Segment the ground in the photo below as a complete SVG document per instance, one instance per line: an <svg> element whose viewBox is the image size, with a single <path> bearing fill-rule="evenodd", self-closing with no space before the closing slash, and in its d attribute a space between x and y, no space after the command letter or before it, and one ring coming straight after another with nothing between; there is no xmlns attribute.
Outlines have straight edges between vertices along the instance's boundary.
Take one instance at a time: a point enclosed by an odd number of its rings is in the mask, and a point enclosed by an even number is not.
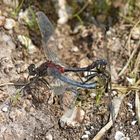
<svg viewBox="0 0 140 140"><path fill-rule="evenodd" d="M44 83L40 80L33 82L28 86L22 90L20 89L29 81L28 76L28 66L33 63L38 66L42 63L46 61L45 53L41 46L41 37L39 31L31 28L11 15L13 9L2 3L1 2L0 9L6 9L0 11L0 19L2 19L0 25L0 84L0 140L57 140L55 139L62 140L92 140L97 134L109 121L110 112L109 108L110 100L110 95L115 98L120 94L125 95L121 103L117 118L115 120L111 128L105 132L101 139L117 140L124 139L129 139L136 140L140 139L139 134L139 129L136 110L135 107L136 91L139 92L139 90L130 90L129 86L131 81L131 76L130 71L135 68L139 69L135 62L130 64L130 66L120 75L121 71L127 63L134 49L135 51L132 59L138 60L139 52L139 36L133 32L133 24L128 24L120 20L108 30L105 38L103 27L92 24L84 26L78 25L73 29L71 25L73 23L62 25L56 25L54 36L57 43L51 42L49 43L54 47L52 51L57 50L57 54L62 62L66 67L83 67L88 65L98 59L106 59L110 68L106 68L110 71L112 80L112 90L117 84L117 87L125 87L126 92L120 90L122 93L111 90L113 92L104 93L97 104L96 92L92 90L78 89L80 101L77 101L75 106L77 113L76 121L77 123L72 126L66 124L62 125L61 119L64 114L69 111L70 105L66 106L67 104L73 102L69 100L72 98L71 91L66 92L63 97L63 102L67 102L65 105L61 105L61 101L59 96L54 96L52 91L46 83ZM14 19L14 25L10 30L6 25L6 19ZM31 40L32 44L28 44L19 40L19 34ZM70 76L78 79L76 74L70 73ZM50 84L54 84L49 77L46 77ZM85 112L82 117L81 112Z"/></svg>

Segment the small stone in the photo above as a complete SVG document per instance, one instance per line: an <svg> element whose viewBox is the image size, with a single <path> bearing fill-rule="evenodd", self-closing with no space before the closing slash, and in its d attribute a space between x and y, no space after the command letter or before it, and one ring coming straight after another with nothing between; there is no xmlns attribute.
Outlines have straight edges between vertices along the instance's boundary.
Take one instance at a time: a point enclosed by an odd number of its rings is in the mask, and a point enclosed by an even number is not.
<svg viewBox="0 0 140 140"><path fill-rule="evenodd" d="M94 130L94 127L92 125L90 129L93 130Z"/></svg>
<svg viewBox="0 0 140 140"><path fill-rule="evenodd" d="M30 110L31 113L34 113L36 111L35 108L31 107Z"/></svg>
<svg viewBox="0 0 140 140"><path fill-rule="evenodd" d="M90 94L91 98L95 98L97 94L96 93L92 93Z"/></svg>
<svg viewBox="0 0 140 140"><path fill-rule="evenodd" d="M108 30L107 32L107 36L111 36L112 34L111 30Z"/></svg>
<svg viewBox="0 0 140 140"><path fill-rule="evenodd" d="M60 119L60 126L63 127L67 126L71 127L75 127L81 125L79 124L83 121L85 114L85 113L82 109L78 107L73 107L75 108L72 108L66 111L64 114Z"/></svg>
<svg viewBox="0 0 140 140"><path fill-rule="evenodd" d="M135 125L137 122L137 120L135 120L130 123L133 125Z"/></svg>
<svg viewBox="0 0 140 140"><path fill-rule="evenodd" d="M16 24L14 20L9 18L7 18L5 22L4 28L8 30L14 29L12 28L15 27Z"/></svg>
<svg viewBox="0 0 140 140"><path fill-rule="evenodd" d="M115 140L123 140L123 139L125 136L121 131L117 131L115 135Z"/></svg>
<svg viewBox="0 0 140 140"><path fill-rule="evenodd" d="M132 39L137 40L140 38L140 27L137 27L133 29L132 32L132 37L131 35Z"/></svg>
<svg viewBox="0 0 140 140"><path fill-rule="evenodd" d="M68 18L66 17L62 17L64 18L60 18L58 21L59 24L65 24L68 20Z"/></svg>
<svg viewBox="0 0 140 140"><path fill-rule="evenodd" d="M51 134L48 134L46 137L47 140L53 140L53 138Z"/></svg>
<svg viewBox="0 0 140 140"><path fill-rule="evenodd" d="M73 47L72 50L74 52L78 52L79 51L78 47Z"/></svg>
<svg viewBox="0 0 140 140"><path fill-rule="evenodd" d="M91 135L90 131L85 131L86 136L87 135Z"/></svg>
<svg viewBox="0 0 140 140"><path fill-rule="evenodd" d="M59 16L58 22L59 24L65 24L67 22L70 15L70 13L69 13L70 12L70 7L69 8L65 0L58 1L59 9L58 9L58 16ZM68 11L69 11L69 12Z"/></svg>
<svg viewBox="0 0 140 140"><path fill-rule="evenodd" d="M88 139L90 137L88 135L84 135L80 138L84 139Z"/></svg>
<svg viewBox="0 0 140 140"><path fill-rule="evenodd" d="M127 104L132 110L133 106L132 104L128 102Z"/></svg>
<svg viewBox="0 0 140 140"><path fill-rule="evenodd" d="M15 44L12 40L11 36L6 34L2 34L1 37L1 39L0 40L1 40L6 43L6 45L12 49L15 49Z"/></svg>
<svg viewBox="0 0 140 140"><path fill-rule="evenodd" d="M135 116L135 112L132 112L132 116Z"/></svg>
<svg viewBox="0 0 140 140"><path fill-rule="evenodd" d="M3 0L3 3L7 5L16 9L19 4L19 0Z"/></svg>
<svg viewBox="0 0 140 140"><path fill-rule="evenodd" d="M112 91L112 95L115 96L118 94L117 91Z"/></svg>
<svg viewBox="0 0 140 140"><path fill-rule="evenodd" d="M32 95L29 94L27 97L28 100L32 100Z"/></svg>
<svg viewBox="0 0 140 140"><path fill-rule="evenodd" d="M25 46L25 48L27 48L28 49L30 54L34 53L35 51L36 53L36 48L34 44L32 43L31 39L23 35L18 35L18 39L21 43L21 44Z"/></svg>
<svg viewBox="0 0 140 140"><path fill-rule="evenodd" d="M5 34L2 35L2 40L5 42L11 41L11 37L9 35Z"/></svg>
<svg viewBox="0 0 140 140"><path fill-rule="evenodd" d="M8 106L4 106L2 109L3 112L7 112L8 110Z"/></svg>

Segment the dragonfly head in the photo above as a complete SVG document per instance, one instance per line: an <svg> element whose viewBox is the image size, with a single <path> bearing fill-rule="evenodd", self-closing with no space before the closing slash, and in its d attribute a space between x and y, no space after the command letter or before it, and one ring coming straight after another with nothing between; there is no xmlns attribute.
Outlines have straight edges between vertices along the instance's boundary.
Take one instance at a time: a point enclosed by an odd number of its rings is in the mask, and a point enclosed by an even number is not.
<svg viewBox="0 0 140 140"><path fill-rule="evenodd" d="M107 61L104 59L99 59L101 60L96 60L94 63L94 67L99 71L101 72L105 70L107 65Z"/></svg>
<svg viewBox="0 0 140 140"><path fill-rule="evenodd" d="M31 64L28 68L29 75L31 76L35 76L36 75L36 71L35 64Z"/></svg>

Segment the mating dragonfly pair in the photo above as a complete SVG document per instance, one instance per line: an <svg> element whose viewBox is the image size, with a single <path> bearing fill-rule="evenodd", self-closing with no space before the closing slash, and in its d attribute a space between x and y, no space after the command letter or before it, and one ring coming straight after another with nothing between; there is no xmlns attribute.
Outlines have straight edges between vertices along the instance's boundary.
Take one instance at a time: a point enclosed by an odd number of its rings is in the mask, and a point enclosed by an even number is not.
<svg viewBox="0 0 140 140"><path fill-rule="evenodd" d="M52 35L54 31L53 25L52 24L48 18L42 11L36 13L37 17L37 22L41 33L42 39L42 45L45 52L49 60L48 60L37 67L36 68L34 64L32 64L28 67L29 73L30 76L34 76L37 78L48 76L51 76L59 81L59 83L63 83L64 85L63 87L62 84L57 84L62 86L60 87L65 89L63 90L61 90L61 92L66 90L67 89L65 84L67 84L71 89L75 88L76 89L77 87L87 89L96 89L99 85L100 84L96 81L93 80L98 77L99 78L104 80L104 87L106 88L110 79L110 75L108 71L106 69L107 62L103 59L99 60L97 60L90 65L89 66L80 68L68 67L61 66L60 63L59 59L53 49L48 47L48 41ZM70 73L69 72L81 73L82 72L88 72L88 75L84 77L86 79L80 81L74 80L65 75L66 73ZM64 94L62 93L58 93L58 91L56 89L57 93L55 94ZM54 88L53 86L52 89Z"/></svg>

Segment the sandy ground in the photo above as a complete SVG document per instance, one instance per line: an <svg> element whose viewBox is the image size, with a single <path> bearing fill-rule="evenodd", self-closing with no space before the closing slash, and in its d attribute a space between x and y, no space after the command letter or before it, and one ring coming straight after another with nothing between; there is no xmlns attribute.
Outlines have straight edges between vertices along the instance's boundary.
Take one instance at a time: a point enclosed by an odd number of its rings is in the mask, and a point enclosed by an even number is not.
<svg viewBox="0 0 140 140"><path fill-rule="evenodd" d="M30 29L15 18L14 19L15 25L10 29L5 28L6 20L11 18L11 9L4 5L0 5L1 9L6 8L5 12L0 11L0 19L5 18L4 19L0 26L0 140L68 140L92 140L100 130L102 128L109 122L109 105L110 101L109 99L110 93L105 93L104 92L97 105L96 91L92 90L78 89L79 99L76 103L76 118L69 124L62 124L61 120L63 115L68 111L71 110L68 104L72 102L72 96L71 91L67 91L62 98L65 105L61 105L61 101L59 96L54 96L51 89L47 85L40 80L32 83L20 92L19 91L22 87L22 85L27 83L28 71L28 66L33 63L38 65L45 61L44 52L41 46L41 38L39 32ZM127 81L125 76L131 76L127 75L131 69L127 69L125 75L117 76L127 62L133 49L139 45L137 38L133 37L130 39L131 47L130 49L126 44L129 38L131 28L123 22L119 22L109 29L105 40L102 28L98 27L93 24L89 26L83 26L78 30L79 26L75 27L78 31L76 32L70 28L70 25L57 26L55 30L55 41L57 40L57 46L50 44L54 47L53 50L57 49L57 54L60 58L63 64L73 67L81 67L89 65L93 61L99 59L107 59L111 68L112 83L118 84L120 86L129 86L129 81ZM116 138L117 135L126 139L139 140L139 135L138 123L135 110L135 91L122 93L127 94L122 101L117 118L111 128L106 132L102 138L112 140ZM33 46L29 45L28 47L19 40L19 34L28 37L31 41ZM69 76L78 79L77 75L69 72ZM46 76L47 81L53 85L53 80ZM119 93L117 92L112 92L112 97L117 97ZM136 57L139 53L139 49L137 49L135 55ZM74 121L76 122L73 126L71 125ZM109 61L107 57L107 56L109 56ZM121 138L115 139L120 140Z"/></svg>

